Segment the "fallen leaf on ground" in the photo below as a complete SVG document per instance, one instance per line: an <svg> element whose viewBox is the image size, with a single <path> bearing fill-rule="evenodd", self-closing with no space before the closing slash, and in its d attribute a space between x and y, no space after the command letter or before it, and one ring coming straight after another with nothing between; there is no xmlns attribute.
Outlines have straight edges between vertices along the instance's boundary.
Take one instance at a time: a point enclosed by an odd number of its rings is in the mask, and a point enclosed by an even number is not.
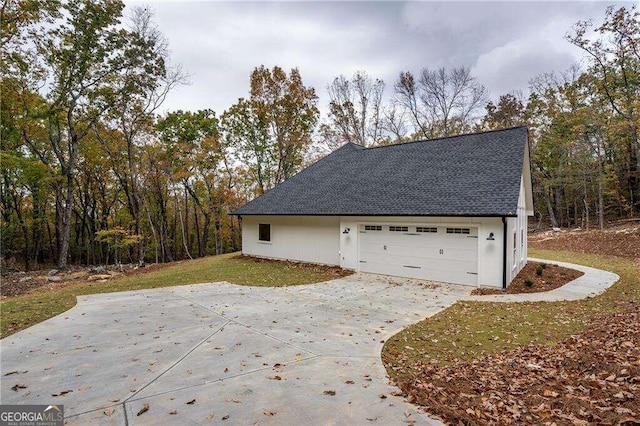
<svg viewBox="0 0 640 426"><path fill-rule="evenodd" d="M196 401L196 399L192 399L194 400L191 400L185 403L188 405L193 405Z"/></svg>
<svg viewBox="0 0 640 426"><path fill-rule="evenodd" d="M449 364L441 364L422 358L412 360L401 350L394 353L386 352L384 362L393 379L404 392L410 402L421 405L425 411L442 417L446 424L603 424L630 425L635 423L626 420L640 414L640 400L636 397L640 380L640 303L621 301L615 312L604 312L591 318L583 332L570 336L552 346L534 343L480 356L471 360L452 359ZM400 348L405 347L405 342L399 342Z"/></svg>
<svg viewBox="0 0 640 426"><path fill-rule="evenodd" d="M276 415L276 411L266 410L262 413L267 416L272 416Z"/></svg>
<svg viewBox="0 0 640 426"><path fill-rule="evenodd" d="M106 416L110 417L114 412L115 410L112 408L106 408L103 412Z"/></svg>
<svg viewBox="0 0 640 426"><path fill-rule="evenodd" d="M144 403L143 407L138 411L137 416L140 416L145 413L149 410L149 403Z"/></svg>
<svg viewBox="0 0 640 426"><path fill-rule="evenodd" d="M27 385L23 384L16 384L11 388L12 390L17 392L19 389L23 389L27 387Z"/></svg>
<svg viewBox="0 0 640 426"><path fill-rule="evenodd" d="M332 390L326 390L322 393L325 395L329 395L332 396L336 395L336 391Z"/></svg>

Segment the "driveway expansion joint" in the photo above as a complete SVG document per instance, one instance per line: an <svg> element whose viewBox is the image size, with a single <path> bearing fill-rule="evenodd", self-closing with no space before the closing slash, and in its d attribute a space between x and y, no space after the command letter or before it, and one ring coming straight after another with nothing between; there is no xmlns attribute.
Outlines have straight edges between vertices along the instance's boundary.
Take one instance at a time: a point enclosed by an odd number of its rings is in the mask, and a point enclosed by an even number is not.
<svg viewBox="0 0 640 426"><path fill-rule="evenodd" d="M125 404L130 400L131 400L149 386L155 382L179 364L193 352L219 332L224 329L224 327L230 323L228 320L226 323L218 327L214 332L210 334L189 350L182 356L177 360L170 366L164 370L158 375L131 395L124 399L123 404Z"/></svg>
<svg viewBox="0 0 640 426"><path fill-rule="evenodd" d="M309 350L298 346L268 334L267 332L255 328L241 322L233 318L229 318L222 314L216 312L207 307L200 304L191 300L184 296L179 296L194 304L210 311L214 313L220 317L228 321L222 328L228 324L233 323L243 327L250 331L264 336L284 344L291 347L308 353L314 356L320 355Z"/></svg>
<svg viewBox="0 0 640 426"><path fill-rule="evenodd" d="M469 293L469 287L443 285L424 286L392 278L403 285L389 285L389 277L361 274L355 277L297 287L277 288L245 287L222 283L215 283L96 295L80 299L76 308L3 339L0 348L2 371L27 371L14 378L29 386L24 392L12 392L13 381L3 380L0 386L2 402L8 404L49 403L45 398L64 389L73 391L56 400L65 404L65 414L70 424L105 423L201 424L214 412L218 421L227 412L233 424L323 424L330 423L369 424L368 418L376 418L379 424L399 424L408 420L427 425L440 424L399 397L379 398L395 389L388 382L380 356L381 344L393 331L437 313ZM151 406L139 418L136 414L143 401ZM197 403L184 405L195 398ZM270 418L265 412L277 413Z"/></svg>
<svg viewBox="0 0 640 426"><path fill-rule="evenodd" d="M181 387L143 396L133 399L127 399L124 403L130 403L163 395L174 393L188 389L196 388L219 382L223 382L238 378L240 378L254 374L271 370L273 370L274 366L265 366L265 367L232 375L227 377L204 381L190 385ZM281 365L286 366L295 367L297 364L316 359L323 358L320 356L314 355L316 356L307 357L293 363L283 364Z"/></svg>

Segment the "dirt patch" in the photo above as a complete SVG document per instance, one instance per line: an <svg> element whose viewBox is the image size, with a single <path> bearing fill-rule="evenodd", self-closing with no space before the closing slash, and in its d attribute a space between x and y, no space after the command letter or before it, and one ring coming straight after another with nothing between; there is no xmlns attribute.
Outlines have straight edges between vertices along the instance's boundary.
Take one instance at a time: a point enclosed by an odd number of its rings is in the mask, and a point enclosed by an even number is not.
<svg viewBox="0 0 640 426"><path fill-rule="evenodd" d="M180 262L147 265L146 267L139 267L132 265L101 267L79 267L75 266L63 271L58 271L54 269L46 270L38 270L26 272L11 272L2 276L0 286L0 297L4 299L30 293L37 293L57 291L69 284L96 281L103 282L123 275L132 276L143 274L173 265Z"/></svg>
<svg viewBox="0 0 640 426"><path fill-rule="evenodd" d="M585 231L580 229L572 230L550 231L533 233L528 236L529 247L552 250L572 251L582 253L604 254L618 256L632 259L636 259L640 258L640 226L627 226L629 225L600 231L596 230Z"/></svg>
<svg viewBox="0 0 640 426"><path fill-rule="evenodd" d="M512 294L544 292L549 291L560 287L570 282L583 275L583 272L559 266L560 265L535 262L528 262L508 287L506 290L491 288L478 288L473 290L472 295Z"/></svg>
<svg viewBox="0 0 640 426"><path fill-rule="evenodd" d="M0 281L0 300L25 294L44 293L57 291L71 284L99 282L105 282L120 276L137 276L161 269L181 264L189 261L177 261L172 263L151 264L141 267L134 265L111 266L105 267L83 267L73 266L63 271L49 270L38 270L26 272L10 272L3 275ZM241 255L237 255L232 258L259 263L278 263L289 269L306 269L314 272L325 273L338 278L351 275L352 271L347 271L338 267L298 262L265 259Z"/></svg>
<svg viewBox="0 0 640 426"><path fill-rule="evenodd" d="M252 261L258 263L274 263L279 264L288 269L304 269L320 273L325 273L336 277L337 278L348 276L353 274L353 271L349 271L336 266L332 266L309 263L261 258L239 254L233 257L233 259Z"/></svg>
<svg viewBox="0 0 640 426"><path fill-rule="evenodd" d="M590 324L587 332L564 340L554 346L530 345L492 355L487 355L471 362L458 362L448 366L422 361L400 367L408 373L401 375L404 381L397 383L409 401L425 407L426 411L441 416L446 423L466 425L487 424L602 424L635 425L640 423L640 304L629 303L620 313L599 316ZM383 359L388 368L398 369L397 360Z"/></svg>

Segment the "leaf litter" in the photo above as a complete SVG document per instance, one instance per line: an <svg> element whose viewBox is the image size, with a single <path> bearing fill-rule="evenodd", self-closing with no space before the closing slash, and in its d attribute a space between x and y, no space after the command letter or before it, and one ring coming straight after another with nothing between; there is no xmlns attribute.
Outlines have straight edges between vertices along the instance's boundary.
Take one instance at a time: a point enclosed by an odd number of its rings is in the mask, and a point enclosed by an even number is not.
<svg viewBox="0 0 640 426"><path fill-rule="evenodd" d="M392 371L405 373L396 375L396 381L409 401L425 407L426 411L441 416L446 423L467 425L484 424L640 424L640 304L631 302L618 312L598 316L590 322L585 332L570 337L551 346L531 344L469 360L458 360L446 365L427 359L397 359L392 363L388 357L385 362Z"/></svg>

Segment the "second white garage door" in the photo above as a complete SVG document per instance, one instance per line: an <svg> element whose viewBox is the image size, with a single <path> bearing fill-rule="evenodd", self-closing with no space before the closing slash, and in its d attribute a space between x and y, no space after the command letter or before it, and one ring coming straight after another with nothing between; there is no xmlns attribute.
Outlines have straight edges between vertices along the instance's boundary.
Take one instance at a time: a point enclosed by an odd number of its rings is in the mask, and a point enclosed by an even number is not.
<svg viewBox="0 0 640 426"><path fill-rule="evenodd" d="M472 285L477 285L478 261L478 236L477 227L459 226L371 224L359 226L359 259L360 271L381 274L408 277L444 282Z"/></svg>

